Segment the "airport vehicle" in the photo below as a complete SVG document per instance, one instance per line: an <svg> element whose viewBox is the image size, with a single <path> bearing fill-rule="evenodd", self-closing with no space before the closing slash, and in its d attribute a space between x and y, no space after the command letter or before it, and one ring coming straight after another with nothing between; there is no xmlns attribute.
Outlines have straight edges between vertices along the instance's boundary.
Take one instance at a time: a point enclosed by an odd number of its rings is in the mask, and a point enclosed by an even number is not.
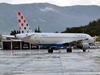
<svg viewBox="0 0 100 75"><path fill-rule="evenodd" d="M20 47L19 44L15 43L13 47L14 49L18 49Z"/></svg>
<svg viewBox="0 0 100 75"><path fill-rule="evenodd" d="M37 48L37 45L32 44L31 47L35 49Z"/></svg>
<svg viewBox="0 0 100 75"><path fill-rule="evenodd" d="M26 49L28 48L28 44L23 44L23 48L27 48Z"/></svg>
<svg viewBox="0 0 100 75"><path fill-rule="evenodd" d="M48 47L48 52L51 53L53 52L54 47L67 47L67 51L66 49L67 52L72 52L72 48L71 47L76 45L77 47L83 50L83 52L87 51L85 50L89 48L89 45L93 45L95 41L90 35L82 33L36 33L32 31L29 25L26 21L21 12L18 12L17 15L18 19L19 27L21 33L20 34L16 34L15 37L24 41L27 42L37 45L44 46L48 46L49 48Z"/></svg>

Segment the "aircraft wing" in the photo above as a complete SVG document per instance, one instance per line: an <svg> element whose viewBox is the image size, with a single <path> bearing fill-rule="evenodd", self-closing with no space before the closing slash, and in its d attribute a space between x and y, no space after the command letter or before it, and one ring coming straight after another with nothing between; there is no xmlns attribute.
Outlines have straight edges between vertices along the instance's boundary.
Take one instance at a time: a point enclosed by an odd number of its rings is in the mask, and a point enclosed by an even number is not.
<svg viewBox="0 0 100 75"><path fill-rule="evenodd" d="M71 43L79 43L83 41L88 40L88 38L83 39L77 40L70 42Z"/></svg>
<svg viewBox="0 0 100 75"><path fill-rule="evenodd" d="M79 43L83 41L88 40L88 38L83 39L75 40L70 41L58 42L63 44L70 43Z"/></svg>

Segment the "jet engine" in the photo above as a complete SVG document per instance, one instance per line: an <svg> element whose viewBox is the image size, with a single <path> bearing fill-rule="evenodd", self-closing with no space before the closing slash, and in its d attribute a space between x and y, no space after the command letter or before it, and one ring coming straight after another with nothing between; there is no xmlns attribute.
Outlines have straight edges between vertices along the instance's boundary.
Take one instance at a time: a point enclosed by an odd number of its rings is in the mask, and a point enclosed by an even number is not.
<svg viewBox="0 0 100 75"><path fill-rule="evenodd" d="M87 43L79 43L81 44L77 44L77 47L81 49L85 50L89 48L89 44Z"/></svg>

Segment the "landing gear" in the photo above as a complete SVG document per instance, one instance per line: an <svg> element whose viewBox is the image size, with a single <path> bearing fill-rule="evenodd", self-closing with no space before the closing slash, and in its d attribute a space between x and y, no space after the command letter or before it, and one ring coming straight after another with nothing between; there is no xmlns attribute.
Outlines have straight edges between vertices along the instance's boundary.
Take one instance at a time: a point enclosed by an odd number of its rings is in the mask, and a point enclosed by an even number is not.
<svg viewBox="0 0 100 75"><path fill-rule="evenodd" d="M53 48L49 48L48 51L48 53L53 53Z"/></svg>
<svg viewBox="0 0 100 75"><path fill-rule="evenodd" d="M83 48L83 52L86 52L85 48L84 50Z"/></svg>
<svg viewBox="0 0 100 75"><path fill-rule="evenodd" d="M67 48L66 52L67 51L68 52L72 52L72 48Z"/></svg>
<svg viewBox="0 0 100 75"><path fill-rule="evenodd" d="M69 46L66 51L68 52L72 52L72 47L71 49L72 44L70 42Z"/></svg>

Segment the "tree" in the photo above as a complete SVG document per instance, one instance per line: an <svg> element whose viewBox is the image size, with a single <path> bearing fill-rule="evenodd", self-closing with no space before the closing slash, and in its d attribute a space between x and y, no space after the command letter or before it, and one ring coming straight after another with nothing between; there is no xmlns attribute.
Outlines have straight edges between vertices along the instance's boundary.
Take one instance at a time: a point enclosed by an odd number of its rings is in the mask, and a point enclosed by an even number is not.
<svg viewBox="0 0 100 75"><path fill-rule="evenodd" d="M38 33L41 33L40 28L38 25Z"/></svg>
<svg viewBox="0 0 100 75"><path fill-rule="evenodd" d="M18 31L15 30L13 31L11 31L10 35L14 35L20 33L20 31L16 30Z"/></svg>
<svg viewBox="0 0 100 75"><path fill-rule="evenodd" d="M57 33L58 33L58 31L54 32Z"/></svg>
<svg viewBox="0 0 100 75"><path fill-rule="evenodd" d="M87 25L78 27L66 28L66 30L61 33L86 33L92 36L98 35L96 36L100 35L100 19L99 19L96 21L89 22L89 24Z"/></svg>
<svg viewBox="0 0 100 75"><path fill-rule="evenodd" d="M100 19L97 20L97 25L100 26Z"/></svg>
<svg viewBox="0 0 100 75"><path fill-rule="evenodd" d="M38 32L36 28L35 31L36 32Z"/></svg>
<svg viewBox="0 0 100 75"><path fill-rule="evenodd" d="M40 28L38 25L38 29L35 29L35 32L40 33L41 33Z"/></svg>
<svg viewBox="0 0 100 75"><path fill-rule="evenodd" d="M21 32L17 30L17 33L19 33Z"/></svg>
<svg viewBox="0 0 100 75"><path fill-rule="evenodd" d="M2 35L0 33L0 43L2 39Z"/></svg>

